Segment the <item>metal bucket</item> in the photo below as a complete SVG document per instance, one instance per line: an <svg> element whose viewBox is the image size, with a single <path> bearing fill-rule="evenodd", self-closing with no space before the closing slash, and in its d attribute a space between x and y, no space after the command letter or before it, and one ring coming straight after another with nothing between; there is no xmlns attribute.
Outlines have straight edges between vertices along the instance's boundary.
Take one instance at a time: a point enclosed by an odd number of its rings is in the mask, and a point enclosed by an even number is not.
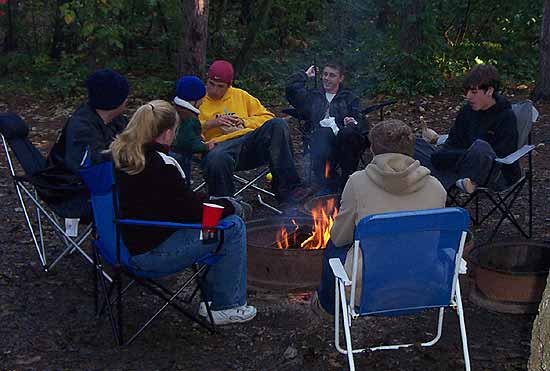
<svg viewBox="0 0 550 371"><path fill-rule="evenodd" d="M477 246L470 252L469 257L470 267L473 271L475 284L474 289L470 291L470 299L475 303L480 306L493 311L507 313L536 313L545 287L550 265L550 245L545 243L526 241L505 242L485 244Z"/></svg>

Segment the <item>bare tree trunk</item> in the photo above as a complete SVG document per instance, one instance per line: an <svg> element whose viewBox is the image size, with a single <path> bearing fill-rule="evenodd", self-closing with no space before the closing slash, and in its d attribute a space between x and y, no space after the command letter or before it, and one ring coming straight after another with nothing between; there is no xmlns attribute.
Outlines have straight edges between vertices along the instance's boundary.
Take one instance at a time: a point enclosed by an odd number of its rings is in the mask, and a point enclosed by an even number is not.
<svg viewBox="0 0 550 371"><path fill-rule="evenodd" d="M528 364L528 371L545 371L550 370L550 276L549 274L546 286L539 308L539 313L534 322L531 341L531 352ZM546 4L547 6L550 0L546 0Z"/></svg>
<svg viewBox="0 0 550 371"><path fill-rule="evenodd" d="M425 7L425 0L408 0L403 3L400 16L401 20L400 40L400 46L402 50L408 53L411 53L418 49L423 43L424 39L423 34L423 19Z"/></svg>
<svg viewBox="0 0 550 371"><path fill-rule="evenodd" d="M237 75L244 69L248 62L250 53L253 49L253 45L256 39L257 34L264 26L270 13L273 4L273 0L264 0L259 8L261 12L260 14L256 14L255 19L250 25L248 29L247 36L241 47L234 64L235 70Z"/></svg>
<svg viewBox="0 0 550 371"><path fill-rule="evenodd" d="M63 26L64 22L63 17L60 10L60 6L67 2L67 0L56 0L55 4L54 21L54 29L51 48L50 53L51 58L57 59L61 56L63 37Z"/></svg>
<svg viewBox="0 0 550 371"><path fill-rule="evenodd" d="M14 5L12 0L8 0L7 5L8 28L5 38L4 49L5 53L6 52L12 51L16 49L16 45L15 32L14 30L15 26L13 20L14 16L13 15L13 9Z"/></svg>
<svg viewBox="0 0 550 371"><path fill-rule="evenodd" d="M182 27L180 46L178 52L178 65L177 69L178 75L189 74L194 74L200 76L204 74L206 62L206 52L208 37L208 0L182 0L182 6L183 28Z"/></svg>
<svg viewBox="0 0 550 371"><path fill-rule="evenodd" d="M376 21L375 25L377 30L381 31L385 31L389 25L389 21L392 10L388 1L384 0L376 0L376 6L378 10L377 13Z"/></svg>
<svg viewBox="0 0 550 371"><path fill-rule="evenodd" d="M550 100L550 0L545 0L544 2L543 19L541 28L540 43L539 71L539 75L536 84L534 95L535 100L541 99Z"/></svg>

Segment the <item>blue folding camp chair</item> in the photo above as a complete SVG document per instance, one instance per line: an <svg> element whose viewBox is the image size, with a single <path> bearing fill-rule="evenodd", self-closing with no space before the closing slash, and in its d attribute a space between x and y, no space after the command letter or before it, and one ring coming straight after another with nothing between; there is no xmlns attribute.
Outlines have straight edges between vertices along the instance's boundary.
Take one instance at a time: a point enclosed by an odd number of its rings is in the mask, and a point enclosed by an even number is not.
<svg viewBox="0 0 550 371"><path fill-rule="evenodd" d="M95 305L98 310L97 292L102 291L104 303L98 313L107 308L115 339L119 345L126 345L132 342L156 319L165 308L171 305L185 316L201 325L210 331L214 332L214 324L209 303L205 299L202 287L202 279L208 273L209 267L217 263L220 257L219 252L224 240L224 231L232 227L233 223L222 220L216 228L219 238L218 246L214 253L207 252L188 267L193 269L193 273L177 290L170 290L156 280L170 274L137 270L130 263L130 254L124 243L119 230L120 225L138 225L146 227L161 227L179 229L202 229L201 224L186 224L169 222L127 219L119 219L118 214L118 200L112 162L105 162L92 166L86 162L80 173L90 191L94 218L94 227L95 237L93 241L94 250L96 298ZM124 293L136 282L164 301L163 305L141 326L125 342L123 331L122 301ZM180 303L189 304L198 292L206 307L210 323L201 319ZM103 266L104 261L113 268L113 281L110 285L104 277ZM198 285L186 298L180 298L180 294L194 282ZM129 283L122 289L122 282L124 277L129 278ZM116 314L113 308L115 302L117 306ZM113 297L113 292L116 287L117 294Z"/></svg>
<svg viewBox="0 0 550 371"><path fill-rule="evenodd" d="M413 314L428 309L439 308L437 334L432 340L420 343L421 346L433 346L439 339L442 332L444 307L455 307L458 315L466 370L470 370L470 366L465 325L458 275L462 262L461 258L469 221L469 214L462 208L440 208L421 211L386 213L367 216L360 221L356 228L352 271L350 280L339 258L330 259L329 262L336 278L335 301L335 346L340 353L347 354L350 370L355 370L353 354L368 351L409 347L419 343L384 345L367 348L353 348L351 333L351 321L363 316L393 316ZM343 349L340 345L340 308L342 313L346 346ZM355 300L358 279L362 279L362 286L359 304ZM358 257L362 253L362 277L358 277ZM345 287L351 286L350 298L346 296Z"/></svg>

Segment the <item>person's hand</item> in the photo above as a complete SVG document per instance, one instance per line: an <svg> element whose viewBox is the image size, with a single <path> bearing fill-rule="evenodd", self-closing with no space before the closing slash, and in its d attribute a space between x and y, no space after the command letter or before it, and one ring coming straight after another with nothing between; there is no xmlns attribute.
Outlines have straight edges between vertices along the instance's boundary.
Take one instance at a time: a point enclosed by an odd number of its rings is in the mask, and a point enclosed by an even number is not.
<svg viewBox="0 0 550 371"><path fill-rule="evenodd" d="M225 134L226 134L240 130L241 130L241 128L237 126L235 126L231 123L227 124L224 124L219 127L221 131Z"/></svg>
<svg viewBox="0 0 550 371"><path fill-rule="evenodd" d="M232 115L228 117L232 120L234 126L238 127L239 128L243 128L245 127L243 119L235 115Z"/></svg>
<svg viewBox="0 0 550 371"><path fill-rule="evenodd" d="M213 141L210 141L205 143L207 147L207 150L210 151L217 145L217 142Z"/></svg>
<svg viewBox="0 0 550 371"><path fill-rule="evenodd" d="M311 65L305 72L308 78L314 77L316 74L316 69L314 65Z"/></svg>
<svg viewBox="0 0 550 371"><path fill-rule="evenodd" d="M234 119L231 116L227 115L219 115L216 119L217 126L221 127L224 126L233 126Z"/></svg>
<svg viewBox="0 0 550 371"><path fill-rule="evenodd" d="M355 118L351 117L345 117L343 120L345 126L352 125L353 123L353 125L357 124L357 122Z"/></svg>

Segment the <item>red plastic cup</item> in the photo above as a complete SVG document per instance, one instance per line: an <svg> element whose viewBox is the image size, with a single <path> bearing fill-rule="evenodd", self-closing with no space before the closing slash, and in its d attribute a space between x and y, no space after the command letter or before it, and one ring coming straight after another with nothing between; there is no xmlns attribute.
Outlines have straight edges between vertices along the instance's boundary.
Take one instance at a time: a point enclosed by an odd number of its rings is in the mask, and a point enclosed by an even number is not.
<svg viewBox="0 0 550 371"><path fill-rule="evenodd" d="M223 212L224 207L216 204L208 203L203 203L203 209L202 224L204 228L211 228L217 226Z"/></svg>

